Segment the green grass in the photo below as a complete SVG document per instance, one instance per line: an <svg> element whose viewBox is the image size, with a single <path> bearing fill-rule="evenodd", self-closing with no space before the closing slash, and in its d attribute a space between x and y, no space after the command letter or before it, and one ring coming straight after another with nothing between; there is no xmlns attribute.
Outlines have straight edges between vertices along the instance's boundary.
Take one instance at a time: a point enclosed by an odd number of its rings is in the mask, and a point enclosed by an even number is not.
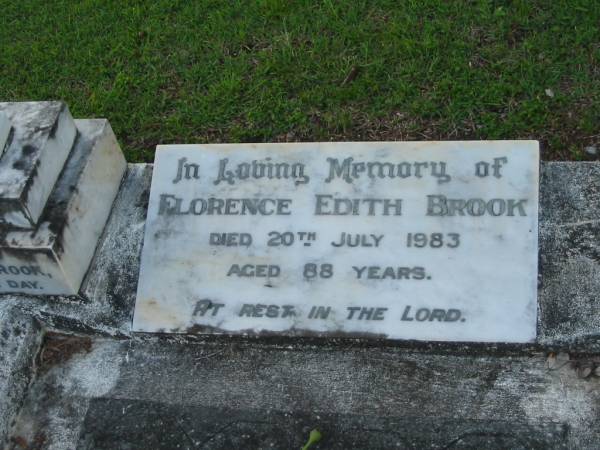
<svg viewBox="0 0 600 450"><path fill-rule="evenodd" d="M267 0L259 1L60 1L0 0L0 97L1 101L65 99L75 117L108 117L130 161L152 161L154 146L161 143L244 142L335 140L540 139L545 159L582 159L585 146L600 143L600 0L447 1L440 0L388 1L384 0L320 1Z"/></svg>

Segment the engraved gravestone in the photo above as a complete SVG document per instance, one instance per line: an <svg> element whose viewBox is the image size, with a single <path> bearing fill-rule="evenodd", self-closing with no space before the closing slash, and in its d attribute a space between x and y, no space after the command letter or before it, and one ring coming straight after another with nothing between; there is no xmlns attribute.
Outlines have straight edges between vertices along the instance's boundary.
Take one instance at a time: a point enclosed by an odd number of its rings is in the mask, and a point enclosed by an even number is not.
<svg viewBox="0 0 600 450"><path fill-rule="evenodd" d="M480 142L412 142L172 145L157 147L145 233L133 326L135 331L148 332L348 336L441 341L532 342L536 337L537 235L539 152L537 141L484 141Z"/></svg>

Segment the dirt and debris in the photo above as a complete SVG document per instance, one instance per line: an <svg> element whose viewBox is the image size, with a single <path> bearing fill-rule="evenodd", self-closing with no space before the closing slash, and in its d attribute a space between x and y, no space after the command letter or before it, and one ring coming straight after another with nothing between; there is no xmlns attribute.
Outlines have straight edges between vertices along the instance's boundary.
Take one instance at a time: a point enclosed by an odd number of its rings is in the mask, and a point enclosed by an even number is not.
<svg viewBox="0 0 600 450"><path fill-rule="evenodd" d="M12 446L11 450L41 450L45 448L46 438L45 434L40 432L35 435L34 439L30 442L22 436L15 436L11 438L11 442Z"/></svg>
<svg viewBox="0 0 600 450"><path fill-rule="evenodd" d="M572 356L565 352L560 352L558 353L550 352L546 360L546 365L549 370L559 370L565 367L569 367L576 372L578 378L585 379L592 377L596 377L600 376L600 356L587 356L589 355L579 356L576 355Z"/></svg>
<svg viewBox="0 0 600 450"><path fill-rule="evenodd" d="M84 352L89 353L92 348L92 338L85 336L77 336L52 332L48 332L45 336L37 359L37 365L40 373L44 373L54 366L67 362L76 354Z"/></svg>

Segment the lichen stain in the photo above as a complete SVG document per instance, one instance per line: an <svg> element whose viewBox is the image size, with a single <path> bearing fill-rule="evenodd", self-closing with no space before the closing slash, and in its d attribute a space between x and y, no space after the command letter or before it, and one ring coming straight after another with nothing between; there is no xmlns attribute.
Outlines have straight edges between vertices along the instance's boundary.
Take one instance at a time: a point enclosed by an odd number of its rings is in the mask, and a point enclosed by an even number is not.
<svg viewBox="0 0 600 450"><path fill-rule="evenodd" d="M38 357L38 368L41 373L47 372L52 367L66 362L72 358L75 354L83 352L90 353L92 346L92 341L90 337L84 337L48 332L45 336Z"/></svg>
<svg viewBox="0 0 600 450"><path fill-rule="evenodd" d="M152 298L145 300L140 300L136 306L136 315L139 317L136 319L144 323L155 324L163 324L167 323L164 327L175 328L180 324L178 318L174 315L170 309L160 305L156 299Z"/></svg>

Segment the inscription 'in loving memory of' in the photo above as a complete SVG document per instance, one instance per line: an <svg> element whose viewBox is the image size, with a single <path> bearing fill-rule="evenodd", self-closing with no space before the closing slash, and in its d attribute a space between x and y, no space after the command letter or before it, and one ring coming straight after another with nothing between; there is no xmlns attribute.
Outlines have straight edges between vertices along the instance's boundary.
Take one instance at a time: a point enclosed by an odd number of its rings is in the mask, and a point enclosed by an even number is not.
<svg viewBox="0 0 600 450"><path fill-rule="evenodd" d="M161 193L160 198L159 215L183 215L187 214L200 215L257 215L290 215L293 200L281 198L194 198L185 203L182 198L171 194ZM438 183L449 183L452 178L447 172L447 163L443 161L390 163L386 162L354 162L353 158L346 158L342 162L337 158L326 158L329 168L329 174L323 183L329 183L335 179L342 179L349 184L363 175L373 180L388 178L406 179L412 177L419 178L428 175L437 179ZM224 158L219 161L218 173L213 183L217 185L224 181L231 185L238 181L266 179L273 180L292 179L296 185L309 183L310 178L303 163L277 163L268 158L263 161L254 160L237 164L234 170L228 169L229 159ZM525 206L527 199L449 199L442 195L427 195L426 216L464 215L479 216L486 214L494 216L526 215ZM378 198L370 198L352 199L316 194L314 215L402 215L402 199ZM490 176L501 178L503 166L508 163L508 157L493 158L492 162L482 161L477 162L474 167L474 175L482 178ZM189 161L186 156L178 160L173 184L188 180L198 180L200 176L200 165Z"/></svg>

